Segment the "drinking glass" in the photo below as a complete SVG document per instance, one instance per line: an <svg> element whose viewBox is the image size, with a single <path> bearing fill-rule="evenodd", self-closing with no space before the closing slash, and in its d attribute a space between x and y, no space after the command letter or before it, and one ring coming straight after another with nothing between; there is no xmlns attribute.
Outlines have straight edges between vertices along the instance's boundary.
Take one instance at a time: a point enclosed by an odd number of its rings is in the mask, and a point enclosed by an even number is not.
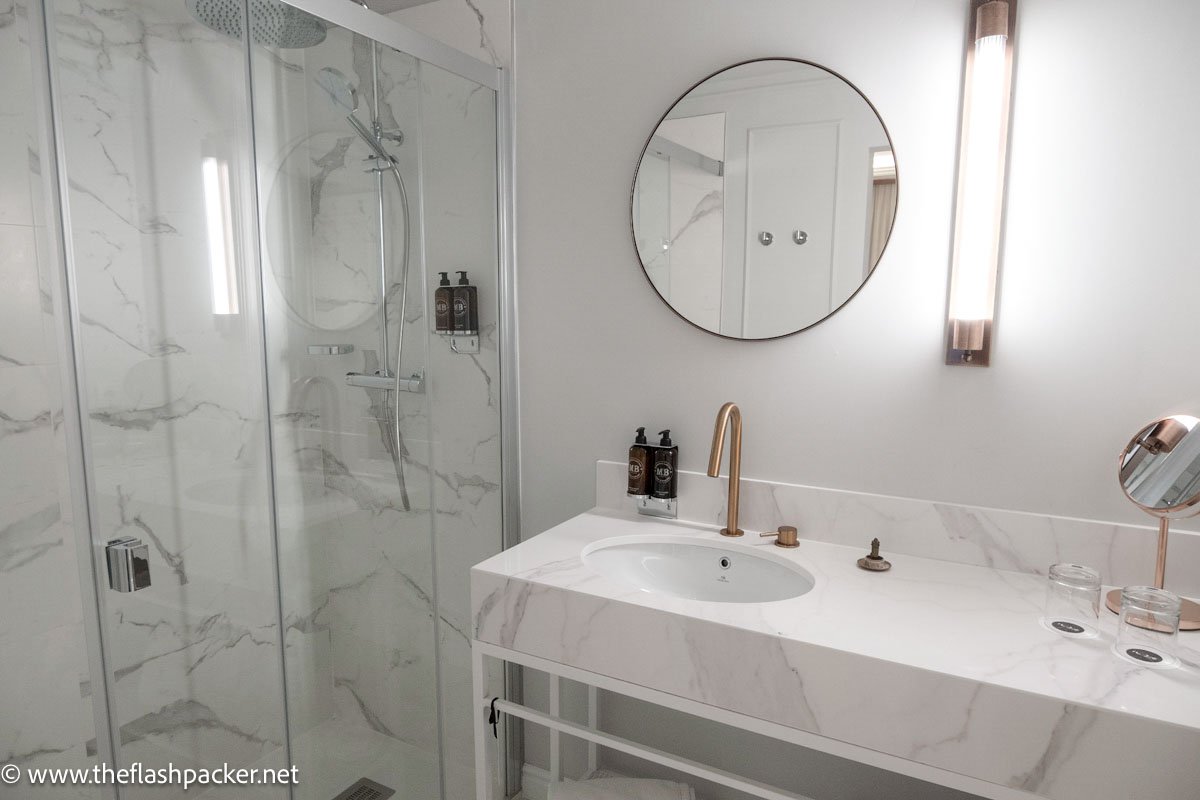
<svg viewBox="0 0 1200 800"><path fill-rule="evenodd" d="M1048 570L1045 601L1042 623L1047 628L1063 635L1078 638L1095 638L1098 634L1098 624L1101 580L1098 572L1089 567L1076 564L1062 563L1052 565Z"/></svg>
<svg viewBox="0 0 1200 800"><path fill-rule="evenodd" d="M1120 657L1142 667L1165 668L1179 666L1176 650L1181 610L1181 602L1178 596L1166 590L1143 586L1123 588L1117 638L1112 650Z"/></svg>

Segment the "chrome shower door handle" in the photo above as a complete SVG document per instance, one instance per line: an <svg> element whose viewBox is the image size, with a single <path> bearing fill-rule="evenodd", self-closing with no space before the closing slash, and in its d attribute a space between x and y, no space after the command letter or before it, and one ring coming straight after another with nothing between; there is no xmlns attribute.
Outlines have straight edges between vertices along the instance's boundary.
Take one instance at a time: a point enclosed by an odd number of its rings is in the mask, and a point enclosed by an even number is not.
<svg viewBox="0 0 1200 800"><path fill-rule="evenodd" d="M136 537L128 536L108 541L105 546L110 588L115 591L125 593L137 591L149 587L151 583L148 546Z"/></svg>

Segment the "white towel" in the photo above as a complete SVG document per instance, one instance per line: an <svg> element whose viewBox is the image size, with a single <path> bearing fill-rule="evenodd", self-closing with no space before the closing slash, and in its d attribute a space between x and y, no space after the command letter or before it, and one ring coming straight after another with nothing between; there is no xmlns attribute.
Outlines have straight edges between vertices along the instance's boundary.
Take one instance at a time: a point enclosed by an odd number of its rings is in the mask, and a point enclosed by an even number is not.
<svg viewBox="0 0 1200 800"><path fill-rule="evenodd" d="M663 780L641 779L621 777L594 777L589 779L551 784L549 788L548 800L696 800L694 790L685 784Z"/></svg>

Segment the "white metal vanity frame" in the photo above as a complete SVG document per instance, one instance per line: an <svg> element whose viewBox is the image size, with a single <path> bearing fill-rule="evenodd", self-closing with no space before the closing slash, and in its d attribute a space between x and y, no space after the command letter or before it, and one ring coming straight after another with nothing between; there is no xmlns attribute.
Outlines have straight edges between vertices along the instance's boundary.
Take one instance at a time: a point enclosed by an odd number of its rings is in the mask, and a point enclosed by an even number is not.
<svg viewBox="0 0 1200 800"><path fill-rule="evenodd" d="M613 750L766 800L813 800L806 796L604 732L599 725L599 693L601 689L802 747L993 800L1030 800L1039 796L753 717L473 639L472 644L474 708L476 713L475 740L477 800L504 800L504 753L493 733L493 712L499 712L498 724L507 716L547 728L550 736L549 782L563 780L562 738L566 736L587 742L587 770L597 769L600 747ZM544 672L549 675L549 713L502 698L489 678L489 659ZM587 725L561 717L561 687L563 678L587 687Z"/></svg>

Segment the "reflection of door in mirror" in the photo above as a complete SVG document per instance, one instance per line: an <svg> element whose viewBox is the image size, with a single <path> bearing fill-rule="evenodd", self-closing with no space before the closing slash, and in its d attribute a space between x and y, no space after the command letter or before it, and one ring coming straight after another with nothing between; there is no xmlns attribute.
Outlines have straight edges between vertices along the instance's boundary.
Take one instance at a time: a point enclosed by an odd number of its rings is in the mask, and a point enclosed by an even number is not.
<svg viewBox="0 0 1200 800"><path fill-rule="evenodd" d="M820 319L831 311L832 268L837 180L838 124L831 123L755 127L748 130L746 189L747 234L745 238L744 309L741 336L761 338L779 335L781 319ZM768 245L759 240L759 232L771 233Z"/></svg>
<svg viewBox="0 0 1200 800"><path fill-rule="evenodd" d="M769 58L736 65L697 84L668 111L648 141L635 181L633 196L633 233L648 279L667 304L688 321L708 331L735 338L774 338L814 325L845 303L870 275L889 237L896 204L896 173L889 137L873 108L858 91L835 74L808 62Z"/></svg>
<svg viewBox="0 0 1200 800"><path fill-rule="evenodd" d="M759 62L716 77L679 103L677 108L720 105L727 114L727 153L725 279L720 333L746 338L769 338L816 323L847 300L861 286L868 247L862 232L869 214L871 175L870 151L891 146L874 110L838 77L819 68L787 62ZM772 245L762 245L758 237L763 230L772 234Z"/></svg>

